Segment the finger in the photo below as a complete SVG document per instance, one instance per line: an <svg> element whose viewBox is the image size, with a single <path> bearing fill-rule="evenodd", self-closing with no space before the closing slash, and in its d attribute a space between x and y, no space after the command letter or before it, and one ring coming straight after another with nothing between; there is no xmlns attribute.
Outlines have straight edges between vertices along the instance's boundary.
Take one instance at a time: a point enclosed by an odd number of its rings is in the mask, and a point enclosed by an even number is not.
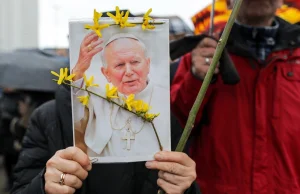
<svg viewBox="0 0 300 194"><path fill-rule="evenodd" d="M199 56L212 58L214 56L215 52L215 48L209 47L203 47L205 48L201 48L197 51L196 55L200 55Z"/></svg>
<svg viewBox="0 0 300 194"><path fill-rule="evenodd" d="M84 51L88 53L94 49L96 47L103 43L103 40L101 39L96 40L98 41L93 41L87 46L83 48Z"/></svg>
<svg viewBox="0 0 300 194"><path fill-rule="evenodd" d="M180 176L166 172L162 171L159 171L158 175L159 177L160 178L170 183L177 185L179 185L185 181L185 177Z"/></svg>
<svg viewBox="0 0 300 194"><path fill-rule="evenodd" d="M87 45L91 44L92 41L97 41L99 39L98 35L94 33L94 34L89 37L83 41L83 43L84 47L89 46Z"/></svg>
<svg viewBox="0 0 300 194"><path fill-rule="evenodd" d="M104 49L101 47L97 47L95 48L87 54L91 55L89 56L93 56L98 53L102 51Z"/></svg>
<svg viewBox="0 0 300 194"><path fill-rule="evenodd" d="M66 185L73 188L77 189L81 188L82 184L82 181L77 177L71 174L66 174L65 177L65 185Z"/></svg>
<svg viewBox="0 0 300 194"><path fill-rule="evenodd" d="M195 162L186 154L182 152L164 151L162 151L155 154L155 159L159 161L169 162L173 162L181 164L188 167L193 167L195 166Z"/></svg>
<svg viewBox="0 0 300 194"><path fill-rule="evenodd" d="M75 147L69 147L64 150L58 151L57 153L60 157L68 160L72 160L77 162L88 171L91 170L92 166L92 164L91 164L88 156L80 149L74 146Z"/></svg>
<svg viewBox="0 0 300 194"><path fill-rule="evenodd" d="M161 188L168 194L178 193L182 193L182 189L178 186L170 183L164 180L159 178L157 181L157 185Z"/></svg>
<svg viewBox="0 0 300 194"><path fill-rule="evenodd" d="M187 167L184 166L180 164L172 162L163 162L153 161L150 161L146 162L146 167L149 169L154 169L163 171L178 175L183 176L187 176L188 174Z"/></svg>
<svg viewBox="0 0 300 194"><path fill-rule="evenodd" d="M64 180L64 184L73 188L77 189L81 188L82 184L82 181L77 177L71 174L65 174ZM55 183L59 183L61 175L64 173L54 168L50 168L52 169L50 170L47 169L47 172L45 174L45 180L50 181Z"/></svg>
<svg viewBox="0 0 300 194"><path fill-rule="evenodd" d="M198 47L209 47L216 48L217 46L217 41L211 38L204 38L198 45Z"/></svg>
<svg viewBox="0 0 300 194"><path fill-rule="evenodd" d="M71 174L76 176L82 180L86 179L88 173L85 169L84 170L80 164L74 161L70 160L68 160L57 157L56 160L58 162L53 165L53 168L57 168L56 169L67 174Z"/></svg>
<svg viewBox="0 0 300 194"><path fill-rule="evenodd" d="M57 193L71 194L75 193L75 189L66 185L61 185L57 183L51 182L46 182L45 185L45 190L47 194L59 194Z"/></svg>
<svg viewBox="0 0 300 194"><path fill-rule="evenodd" d="M96 35L97 34L93 31L92 31L86 35L83 40L84 41L91 37L92 36Z"/></svg>
<svg viewBox="0 0 300 194"><path fill-rule="evenodd" d="M93 42L90 44L92 49L98 46L103 43L103 40L101 39L96 40L98 41Z"/></svg>
<svg viewBox="0 0 300 194"><path fill-rule="evenodd" d="M86 47L85 46L84 50L89 53L90 52L95 48L98 47L96 48L100 47L100 46L103 42L103 40L101 39L98 40L93 42Z"/></svg>
<svg viewBox="0 0 300 194"><path fill-rule="evenodd" d="M215 48L207 47L203 48L201 50L201 56L206 57L213 58L213 57L215 53L216 48L215 50Z"/></svg>

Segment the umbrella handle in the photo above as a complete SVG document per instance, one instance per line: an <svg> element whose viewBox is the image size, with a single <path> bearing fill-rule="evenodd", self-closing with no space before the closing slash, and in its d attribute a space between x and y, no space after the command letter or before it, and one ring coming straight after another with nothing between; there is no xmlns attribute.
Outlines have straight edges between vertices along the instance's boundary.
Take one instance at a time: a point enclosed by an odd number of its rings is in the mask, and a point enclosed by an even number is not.
<svg viewBox="0 0 300 194"><path fill-rule="evenodd" d="M231 85L237 84L240 81L240 77L238 72L237 72L236 68L227 51L225 49L222 54L221 59L222 63L220 63L220 74L222 78L224 84Z"/></svg>
<svg viewBox="0 0 300 194"><path fill-rule="evenodd" d="M213 36L214 28L214 23L215 9L215 0L213 0L211 6L210 16L210 20L209 35L212 36Z"/></svg>

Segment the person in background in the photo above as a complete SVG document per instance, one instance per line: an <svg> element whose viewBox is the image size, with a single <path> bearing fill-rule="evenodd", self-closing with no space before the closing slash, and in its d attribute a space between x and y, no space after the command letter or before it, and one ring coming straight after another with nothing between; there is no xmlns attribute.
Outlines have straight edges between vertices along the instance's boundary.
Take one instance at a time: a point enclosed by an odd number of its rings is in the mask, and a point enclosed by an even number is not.
<svg viewBox="0 0 300 194"><path fill-rule="evenodd" d="M3 92L1 97L0 100L0 148L3 155L4 163L4 167L7 179L6 190L10 190L13 182L12 175L13 168L17 161L18 156L18 152L19 151L14 148L14 139L12 134L10 131L10 123L13 118L19 116L18 109L18 102L20 98L20 93L13 89L9 88L3 88Z"/></svg>
<svg viewBox="0 0 300 194"><path fill-rule="evenodd" d="M282 6L283 0L244 0L241 6L240 11L231 32L226 47L236 67L241 79L237 85L225 85L219 75L219 68L216 69L215 74L216 79L209 86L197 116L195 126L192 132L192 140L189 151L192 158L196 161L197 180L203 194L221 194L225 193L236 194L253 194L300 193L300 159L298 151L300 147L299 135L300 117L300 64L300 27L289 23L276 16L276 9ZM180 121L181 125L185 125L191 108L195 100L207 72L218 42L211 38L204 38L192 52L187 54L182 58L171 87L171 109Z"/></svg>
<svg viewBox="0 0 300 194"><path fill-rule="evenodd" d="M222 31L224 28L228 20L231 13L231 8L232 10L234 0L217 0L215 3L214 27L214 33L218 34L222 33ZM293 24L299 24L300 22L300 1L298 0L284 0L284 4L279 8L277 9L276 14L276 15L289 22ZM210 22L211 8L212 8L211 4L210 4L197 13L192 17L192 21L194 25L195 28L194 33L197 34L208 34L210 26ZM227 3L229 2L230 4Z"/></svg>
<svg viewBox="0 0 300 194"><path fill-rule="evenodd" d="M17 162L20 151L22 147L22 140L28 126L29 117L34 109L41 104L53 98L53 94L49 93L17 90L10 88L4 88L2 96L0 99L0 147L4 157L4 166L8 182L5 190L9 190L12 188L13 180L13 168Z"/></svg>

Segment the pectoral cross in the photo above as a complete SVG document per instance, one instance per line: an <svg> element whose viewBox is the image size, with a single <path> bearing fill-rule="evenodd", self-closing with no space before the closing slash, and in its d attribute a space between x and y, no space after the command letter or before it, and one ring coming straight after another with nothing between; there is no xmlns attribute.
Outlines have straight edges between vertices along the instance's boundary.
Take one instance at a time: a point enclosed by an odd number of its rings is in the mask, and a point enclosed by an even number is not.
<svg viewBox="0 0 300 194"><path fill-rule="evenodd" d="M131 134L131 133L128 129L125 133L125 136L122 137L122 140L126 140L127 141L126 144L126 149L129 150L130 150L131 142L131 140L134 140L136 138L132 135Z"/></svg>

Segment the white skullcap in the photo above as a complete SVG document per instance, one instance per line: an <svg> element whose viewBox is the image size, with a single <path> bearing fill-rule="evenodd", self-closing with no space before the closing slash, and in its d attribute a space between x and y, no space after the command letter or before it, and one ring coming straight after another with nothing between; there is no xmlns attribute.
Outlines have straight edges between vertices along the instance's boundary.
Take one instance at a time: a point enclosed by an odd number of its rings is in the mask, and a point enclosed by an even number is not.
<svg viewBox="0 0 300 194"><path fill-rule="evenodd" d="M104 55L105 47L112 42L118 39L124 38L128 38L133 39L137 41L138 41L145 53L145 56L147 56L147 50L145 44L141 41L135 36L133 34L127 33L119 33L117 34L116 34L110 37L108 41L103 45L103 49L100 54L101 59L102 63L103 66L106 67L106 63L104 57Z"/></svg>
<svg viewBox="0 0 300 194"><path fill-rule="evenodd" d="M126 33L119 33L117 34L116 34L110 37L110 39L105 43L104 47L108 46L107 45L115 40L122 38L129 38L134 39L138 41L140 41L139 39L132 34Z"/></svg>

